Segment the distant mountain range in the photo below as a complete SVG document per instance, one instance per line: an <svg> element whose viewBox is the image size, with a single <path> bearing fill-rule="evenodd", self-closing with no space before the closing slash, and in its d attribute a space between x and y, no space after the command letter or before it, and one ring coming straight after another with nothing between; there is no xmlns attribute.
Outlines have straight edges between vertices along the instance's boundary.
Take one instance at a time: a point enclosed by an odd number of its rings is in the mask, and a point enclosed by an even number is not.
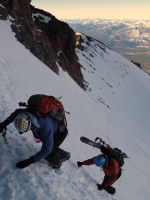
<svg viewBox="0 0 150 200"><path fill-rule="evenodd" d="M150 20L137 21L133 20L115 20L93 19L77 19L73 20L63 19L63 21L67 22L75 32L80 32L88 35L93 37L98 40L99 40L111 48L130 60L137 61L135 62L140 62L143 68L146 69L150 69Z"/></svg>

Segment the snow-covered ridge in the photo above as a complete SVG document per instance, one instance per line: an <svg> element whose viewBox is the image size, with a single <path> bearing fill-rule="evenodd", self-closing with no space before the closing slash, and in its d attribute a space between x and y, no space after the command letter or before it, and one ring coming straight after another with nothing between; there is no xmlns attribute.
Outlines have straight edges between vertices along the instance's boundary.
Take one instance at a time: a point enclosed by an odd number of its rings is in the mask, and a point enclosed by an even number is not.
<svg viewBox="0 0 150 200"><path fill-rule="evenodd" d="M9 21L0 21L0 43L2 48L0 48L0 122L4 120L14 109L18 108L18 102L27 100L31 94L42 93L52 95L58 97L62 96L62 101L66 110L72 113L67 116L69 135L61 147L71 152L71 159L63 164L60 172L52 171L45 160L38 163L34 164L23 170L16 169L15 165L19 161L34 155L41 148L40 144L35 143L31 133L19 135L13 125L8 126L7 133L8 145L5 145L3 139L0 134L0 161L1 165L0 176L0 199L9 200L30 200L34 199L39 200L56 200L110 200L115 199L124 200L128 199L133 200L149 200L150 192L148 187L150 174L149 170L150 164L150 136L149 132L150 128L149 117L150 109L149 105L150 93L150 76L139 69L134 65L116 53L94 40L90 40L83 35L83 43L84 48L77 48L76 51L79 58L79 62L83 65L82 71L85 79L88 83L88 90L85 92L72 80L68 74L59 68L59 76L54 73L29 52L25 47L18 42L11 30ZM94 140L96 136L103 137L110 145L117 146L127 153L130 159L126 160L121 178L113 186L117 188L114 198L104 191L98 191L95 183L101 183L104 175L100 168L92 166L78 169L75 163L79 160L81 161L99 154L99 151L88 146L80 142L80 136L86 136ZM105 104L97 100L100 96ZM106 103L110 108L105 105Z"/></svg>
<svg viewBox="0 0 150 200"><path fill-rule="evenodd" d="M80 19L70 20L64 19L75 31L76 32L81 32L85 34L95 38L101 41L111 48L120 53L129 59L137 61L143 64L143 66L150 66L149 38L150 38L150 20L121 20L89 19Z"/></svg>
<svg viewBox="0 0 150 200"><path fill-rule="evenodd" d="M150 70L146 70L144 71L150 75Z"/></svg>
<svg viewBox="0 0 150 200"><path fill-rule="evenodd" d="M87 87L87 91L94 100L96 102L100 102L104 104L107 108L111 109L112 100L117 92L121 89L122 85L127 78L130 69L129 68L130 64L132 67L132 64L113 51L106 47L105 45L98 41L92 38L88 38L83 34L76 33L81 36L83 41L81 44L81 48L76 48L76 51L79 58L80 63L84 66L82 70L86 83Z"/></svg>

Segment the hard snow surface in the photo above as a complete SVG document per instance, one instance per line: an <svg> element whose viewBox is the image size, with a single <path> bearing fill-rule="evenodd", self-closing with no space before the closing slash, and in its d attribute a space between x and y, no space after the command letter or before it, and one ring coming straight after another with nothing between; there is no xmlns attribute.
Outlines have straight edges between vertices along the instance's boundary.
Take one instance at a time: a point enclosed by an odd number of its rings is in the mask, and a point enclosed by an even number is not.
<svg viewBox="0 0 150 200"><path fill-rule="evenodd" d="M82 72L89 88L85 93L70 77L67 73L63 72L60 67L59 76L54 73L29 52L23 45L18 42L11 30L9 21L0 21L0 100L1 104L0 109L0 121L2 121L16 109L18 108L18 102L27 100L31 94L42 93L52 95L58 97L62 96L62 101L66 110L72 114L67 115L69 135L61 147L71 153L71 159L63 164L60 171L55 171L50 168L45 160L43 160L24 169L16 169L15 165L19 161L28 158L36 153L40 149L41 145L34 142L31 132L21 135L19 135L13 124L9 125L7 131L7 135L8 145L5 145L2 136L0 136L0 199L5 200L80 200L128 200L149 200L150 192L149 188L150 180L150 122L149 112L150 114L150 76L142 71L122 57L96 41L92 41L90 47L86 42L84 52L78 49L76 50L79 57L79 61L83 66ZM97 136L101 137L111 145L116 146L120 148L127 153L130 158L125 160L124 170L120 179L114 185L116 188L116 194L112 196L104 191L98 191L95 183L101 183L104 175L100 168L93 166L85 166L79 170L75 162L84 160L99 154L99 150L93 148L80 142L80 136L86 136L93 140ZM87 37L83 36L85 43Z"/></svg>

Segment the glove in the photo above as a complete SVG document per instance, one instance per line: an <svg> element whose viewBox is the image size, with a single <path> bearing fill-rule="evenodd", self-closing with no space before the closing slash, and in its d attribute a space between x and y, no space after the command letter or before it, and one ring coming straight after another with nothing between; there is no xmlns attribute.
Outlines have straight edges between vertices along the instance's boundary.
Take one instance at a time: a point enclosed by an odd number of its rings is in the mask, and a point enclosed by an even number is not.
<svg viewBox="0 0 150 200"><path fill-rule="evenodd" d="M33 157L29 157L31 158L18 162L16 165L16 167L22 169L28 167L29 165L34 163L34 161Z"/></svg>
<svg viewBox="0 0 150 200"><path fill-rule="evenodd" d="M0 123L0 133L4 130L6 129L7 125L9 125L9 121L8 120L4 120L6 121Z"/></svg>
<svg viewBox="0 0 150 200"><path fill-rule="evenodd" d="M6 129L6 125L5 122L1 122L3 123L0 123L0 133L4 130Z"/></svg>
<svg viewBox="0 0 150 200"><path fill-rule="evenodd" d="M77 164L79 169L80 166L81 168L83 164L83 163L78 161Z"/></svg>
<svg viewBox="0 0 150 200"><path fill-rule="evenodd" d="M98 190L100 190L104 189L105 186L102 184L97 184Z"/></svg>

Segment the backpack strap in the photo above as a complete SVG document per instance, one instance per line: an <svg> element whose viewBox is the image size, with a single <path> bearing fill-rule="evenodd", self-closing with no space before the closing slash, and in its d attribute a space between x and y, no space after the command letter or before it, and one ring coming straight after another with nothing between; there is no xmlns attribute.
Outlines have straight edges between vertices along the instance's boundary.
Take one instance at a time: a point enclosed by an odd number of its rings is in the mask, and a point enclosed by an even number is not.
<svg viewBox="0 0 150 200"><path fill-rule="evenodd" d="M108 167L110 170L111 166L111 161L112 159L109 155L108 158Z"/></svg>

